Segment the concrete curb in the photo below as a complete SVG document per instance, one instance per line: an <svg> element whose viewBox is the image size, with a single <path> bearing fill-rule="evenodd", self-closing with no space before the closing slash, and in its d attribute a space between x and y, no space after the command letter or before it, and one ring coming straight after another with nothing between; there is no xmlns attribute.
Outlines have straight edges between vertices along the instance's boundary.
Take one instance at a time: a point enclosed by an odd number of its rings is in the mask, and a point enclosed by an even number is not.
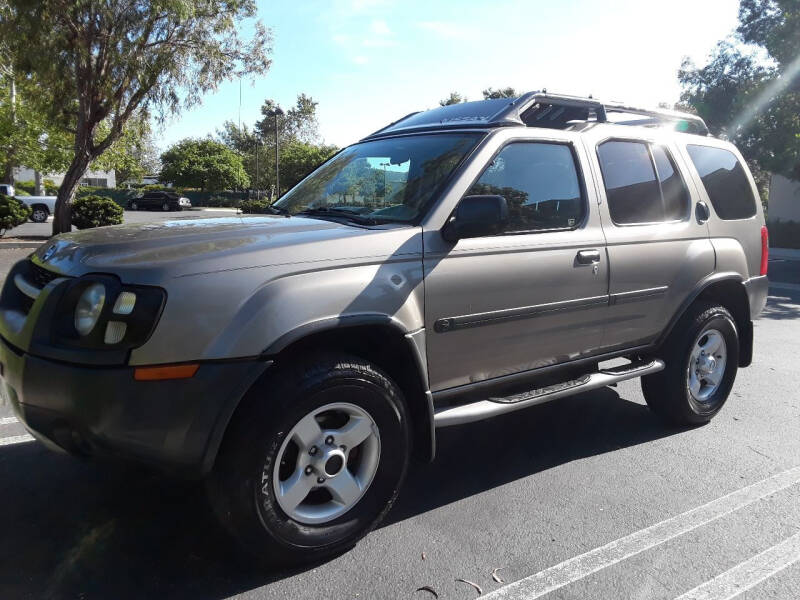
<svg viewBox="0 0 800 600"><path fill-rule="evenodd" d="M31 242L26 241L20 242L0 242L0 249L19 249L26 248L35 249L39 247L47 241L43 239L40 243L35 241Z"/></svg>

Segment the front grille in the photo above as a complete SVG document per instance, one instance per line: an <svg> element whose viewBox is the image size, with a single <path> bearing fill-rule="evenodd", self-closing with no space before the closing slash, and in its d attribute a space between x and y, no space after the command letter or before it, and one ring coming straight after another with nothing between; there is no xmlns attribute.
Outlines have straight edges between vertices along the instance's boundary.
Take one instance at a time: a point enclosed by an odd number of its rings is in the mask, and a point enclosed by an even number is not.
<svg viewBox="0 0 800 600"><path fill-rule="evenodd" d="M29 264L29 270L26 279L40 289L45 287L49 283L55 279L63 276L43 268L37 265L31 261Z"/></svg>

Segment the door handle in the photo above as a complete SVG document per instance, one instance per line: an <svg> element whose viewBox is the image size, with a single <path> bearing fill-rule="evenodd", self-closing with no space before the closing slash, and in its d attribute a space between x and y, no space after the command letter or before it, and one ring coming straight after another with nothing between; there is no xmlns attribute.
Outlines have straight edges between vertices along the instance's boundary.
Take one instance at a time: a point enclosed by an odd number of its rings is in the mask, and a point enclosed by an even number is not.
<svg viewBox="0 0 800 600"><path fill-rule="evenodd" d="M696 212L695 210L697 220L701 223L704 223L709 220L710 216L710 211L708 206L704 201L699 201L696 206Z"/></svg>
<svg viewBox="0 0 800 600"><path fill-rule="evenodd" d="M577 253L576 259L578 264L586 265L600 262L600 252L597 250L582 250Z"/></svg>

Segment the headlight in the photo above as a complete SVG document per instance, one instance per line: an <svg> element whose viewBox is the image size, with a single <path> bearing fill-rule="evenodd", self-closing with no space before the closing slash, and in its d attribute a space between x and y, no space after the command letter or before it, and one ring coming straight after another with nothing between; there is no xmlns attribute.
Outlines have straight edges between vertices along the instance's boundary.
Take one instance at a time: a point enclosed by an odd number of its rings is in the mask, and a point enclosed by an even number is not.
<svg viewBox="0 0 800 600"><path fill-rule="evenodd" d="M75 328L81 336L86 336L91 332L97 323L103 308L106 296L106 289L104 285L100 283L95 283L88 286L83 292L79 298L75 311L74 320Z"/></svg>

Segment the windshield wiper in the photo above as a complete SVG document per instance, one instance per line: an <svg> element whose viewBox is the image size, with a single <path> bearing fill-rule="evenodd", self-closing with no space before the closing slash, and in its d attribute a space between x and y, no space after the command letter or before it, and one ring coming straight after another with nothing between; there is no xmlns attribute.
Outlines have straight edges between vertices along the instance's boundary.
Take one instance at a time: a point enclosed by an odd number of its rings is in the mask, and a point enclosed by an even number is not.
<svg viewBox="0 0 800 600"><path fill-rule="evenodd" d="M291 216L287 208L270 205L266 207L268 211L272 214L279 214L287 216Z"/></svg>
<svg viewBox="0 0 800 600"><path fill-rule="evenodd" d="M306 216L330 216L349 220L359 224L370 225L376 225L380 223L393 221L391 219L379 218L362 215L349 210L335 207L314 207L294 214Z"/></svg>

